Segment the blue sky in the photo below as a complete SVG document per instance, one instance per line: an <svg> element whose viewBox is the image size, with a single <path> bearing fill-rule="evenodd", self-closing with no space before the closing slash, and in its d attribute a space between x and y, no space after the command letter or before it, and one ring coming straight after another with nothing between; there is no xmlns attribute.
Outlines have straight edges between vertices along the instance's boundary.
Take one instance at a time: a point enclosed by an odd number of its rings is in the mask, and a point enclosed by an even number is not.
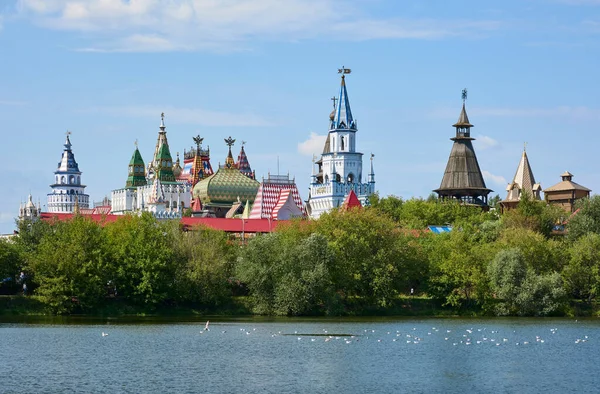
<svg viewBox="0 0 600 394"><path fill-rule="evenodd" d="M374 153L377 188L382 195L427 196L441 182L461 104L461 89L468 88L467 112L474 126L475 148L489 188L504 197L506 184L514 175L525 142L536 180L545 188L557 183L565 169L575 174L574 180L596 191L600 189L597 155L600 138L600 74L600 0L447 1L343 0L4 0L0 1L0 112L4 165L0 211L0 234L12 231L19 204L30 193L44 205L67 131L71 129L73 148L91 198L97 201L124 185L136 138L145 161L151 160L161 115L164 110L172 154L191 148L193 136L200 134L210 147L213 166L224 161L227 151L223 139L229 136L246 142L246 153L258 177L277 172L277 157L281 172L295 176L303 198L307 197L312 154L321 152L332 104L330 98L339 92L337 69L343 66L354 70L347 80L349 99L358 125L357 148L366 154Z"/></svg>

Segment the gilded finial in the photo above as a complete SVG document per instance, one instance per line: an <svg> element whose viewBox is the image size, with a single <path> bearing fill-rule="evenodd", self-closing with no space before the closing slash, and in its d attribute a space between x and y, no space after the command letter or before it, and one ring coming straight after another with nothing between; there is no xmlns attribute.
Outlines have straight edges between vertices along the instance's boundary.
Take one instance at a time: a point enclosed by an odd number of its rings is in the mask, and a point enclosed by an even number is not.
<svg viewBox="0 0 600 394"><path fill-rule="evenodd" d="M464 88L462 91L462 96L463 104L464 104L467 98L467 88Z"/></svg>

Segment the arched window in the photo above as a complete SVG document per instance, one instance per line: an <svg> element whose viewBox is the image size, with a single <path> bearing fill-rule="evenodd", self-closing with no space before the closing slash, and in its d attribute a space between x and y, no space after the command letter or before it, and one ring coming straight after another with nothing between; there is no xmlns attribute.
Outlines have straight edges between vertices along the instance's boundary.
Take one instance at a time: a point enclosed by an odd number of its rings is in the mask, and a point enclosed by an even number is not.
<svg viewBox="0 0 600 394"><path fill-rule="evenodd" d="M350 183L354 183L354 174L350 173L349 173L347 178L347 182Z"/></svg>
<svg viewBox="0 0 600 394"><path fill-rule="evenodd" d="M328 183L329 181L329 176L327 175L325 175L325 183Z"/></svg>
<svg viewBox="0 0 600 394"><path fill-rule="evenodd" d="M61 179L61 184L65 184L66 180L65 176L62 176Z"/></svg>
<svg viewBox="0 0 600 394"><path fill-rule="evenodd" d="M180 205L180 209L182 209L183 210L185 206L183 201L182 203L181 201Z"/></svg>
<svg viewBox="0 0 600 394"><path fill-rule="evenodd" d="M69 183L72 184L76 183L75 182L75 178L72 174L69 179Z"/></svg>
<svg viewBox="0 0 600 394"><path fill-rule="evenodd" d="M164 204L166 204L166 208L169 208L170 206L169 201L165 201L167 202Z"/></svg>
<svg viewBox="0 0 600 394"><path fill-rule="evenodd" d="M173 208L176 209L177 207L177 201L174 201L173 204Z"/></svg>

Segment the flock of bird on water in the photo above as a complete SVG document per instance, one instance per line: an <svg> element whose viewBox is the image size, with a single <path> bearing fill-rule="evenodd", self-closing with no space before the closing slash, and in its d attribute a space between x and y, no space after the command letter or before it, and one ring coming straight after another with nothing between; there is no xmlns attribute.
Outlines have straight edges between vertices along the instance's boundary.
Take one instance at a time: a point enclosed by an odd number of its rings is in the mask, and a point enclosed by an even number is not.
<svg viewBox="0 0 600 394"><path fill-rule="evenodd" d="M316 342L318 337L324 337L324 341L328 342L332 340L342 340L347 344L357 342L361 339L369 340L369 335L377 337L377 342L383 342L387 338L391 337L392 342L402 341L405 340L407 344L419 344L423 342L425 338L440 332L439 328L433 327L423 336L416 335L417 328L413 327L410 333L403 334L400 330L393 331L384 331L384 334L376 333L376 329L364 329L364 333L360 335L342 334L334 334L330 335L324 328L322 333L314 334L316 333L309 334L294 332L294 334L287 334L280 331L276 333L271 333L271 337L284 336L297 336L297 340L310 339L311 342ZM487 331L487 328L470 328L465 330L461 336L452 335L454 331L449 329L445 330L444 340L450 342L453 346L474 344L479 345L487 343L497 346L512 344L510 340L500 335L499 330L493 330ZM531 343L544 344L547 340L537 335L534 340L512 341L517 346L525 346ZM587 334L581 338L575 338L574 343L578 344L587 342L589 338ZM241 327L239 331L248 335L256 331L256 327L251 330ZM210 321L207 321L203 330L198 333L202 334L210 331ZM558 328L550 328L550 336L554 335L558 332ZM108 333L102 332L102 337L108 336ZM226 334L227 330L221 330L221 334ZM516 333L515 329L512 333Z"/></svg>

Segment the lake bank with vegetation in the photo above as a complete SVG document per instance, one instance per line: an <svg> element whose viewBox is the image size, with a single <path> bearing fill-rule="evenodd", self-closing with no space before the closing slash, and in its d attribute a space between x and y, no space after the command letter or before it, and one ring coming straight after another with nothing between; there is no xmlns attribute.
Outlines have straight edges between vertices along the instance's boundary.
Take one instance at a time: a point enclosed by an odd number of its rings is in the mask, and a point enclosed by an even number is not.
<svg viewBox="0 0 600 394"><path fill-rule="evenodd" d="M335 211L315 221L291 221L279 226L274 233L258 236L243 244L219 231L203 228L185 232L174 222L157 221L148 215L132 216L101 226L80 215L68 222L20 223L20 234L11 242L0 241L0 277L6 279L1 290L9 294L21 293L25 283L28 296L0 296L0 314L162 315L172 313L186 314L312 316L599 316L595 299L600 287L600 198L596 196L582 202L579 212L568 220L567 235L552 235L552 226L559 221L565 221L565 212L538 201L523 199L518 208L501 215L454 203L372 196L372 207L344 212ZM425 230L428 224L451 224L454 230L445 234L434 234Z"/></svg>

